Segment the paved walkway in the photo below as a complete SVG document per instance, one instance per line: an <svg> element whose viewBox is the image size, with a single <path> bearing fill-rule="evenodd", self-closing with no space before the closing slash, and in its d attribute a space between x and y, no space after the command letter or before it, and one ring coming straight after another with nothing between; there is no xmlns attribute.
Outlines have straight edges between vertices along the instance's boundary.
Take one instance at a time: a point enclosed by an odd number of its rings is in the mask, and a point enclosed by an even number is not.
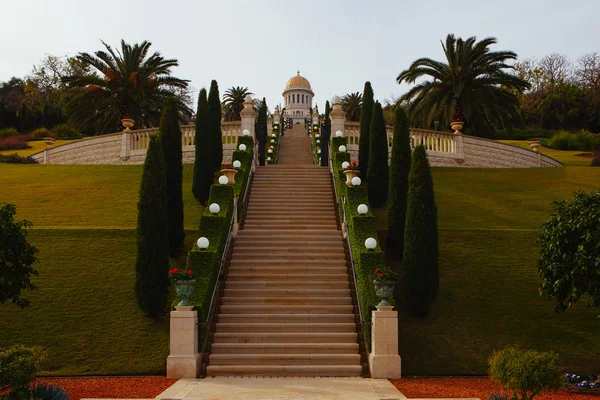
<svg viewBox="0 0 600 400"><path fill-rule="evenodd" d="M200 380L192 380L182 379L161 394L155 399L194 400L332 400L402 400L406 399L387 379L339 378L260 378L238 377L217 377Z"/></svg>

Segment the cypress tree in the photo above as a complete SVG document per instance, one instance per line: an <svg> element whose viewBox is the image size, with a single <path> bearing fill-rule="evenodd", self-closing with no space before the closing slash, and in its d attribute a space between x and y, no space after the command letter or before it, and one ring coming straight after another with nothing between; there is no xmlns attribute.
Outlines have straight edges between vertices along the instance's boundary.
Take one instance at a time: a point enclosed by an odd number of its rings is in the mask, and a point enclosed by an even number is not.
<svg viewBox="0 0 600 400"><path fill-rule="evenodd" d="M360 126L359 149L359 165L361 176L364 180L368 180L367 172L368 168L369 159L370 143L369 136L374 103L374 94L370 82L367 81L364 87L362 104L360 114Z"/></svg>
<svg viewBox="0 0 600 400"><path fill-rule="evenodd" d="M155 317L163 311L167 303L169 282L168 278L169 262L168 211L167 213L166 165L160 139L156 135L151 136L143 169L138 204L136 272L135 291L138 304L140 308L147 316Z"/></svg>
<svg viewBox="0 0 600 400"><path fill-rule="evenodd" d="M329 101L326 101L325 107L325 111L324 118L325 119L324 123L327 123L327 121L330 121L330 115L331 109Z"/></svg>
<svg viewBox="0 0 600 400"><path fill-rule="evenodd" d="M222 114L221 109L221 104L217 80L212 80L208 97L209 119L208 117L212 141L212 150L213 172L220 170L222 164L223 156L222 134L221 129L221 118Z"/></svg>
<svg viewBox="0 0 600 400"><path fill-rule="evenodd" d="M174 98L170 98L165 101L159 127L162 148L166 166L166 176L168 203L168 219L169 251L171 255L176 255L178 251L183 248L184 241L182 185L182 175L183 171L182 162L182 136L179 124L179 113L177 107L177 103Z"/></svg>
<svg viewBox="0 0 600 400"><path fill-rule="evenodd" d="M369 161L367 173L368 189L368 193L369 201L372 207L378 208L383 206L387 200L389 179L388 153L387 136L386 132L385 121L381 104L377 101L373 108L369 138L370 139L369 148Z"/></svg>
<svg viewBox="0 0 600 400"><path fill-rule="evenodd" d="M432 176L425 148L421 145L415 148L413 152L410 172L408 181L409 185L408 191L406 221L404 236L404 253L403 257L404 269L404 281L405 291L408 307L413 315L424 317L428 315L431 306L437 295L439 284L438 259L439 252L438 243L437 210L435 202Z"/></svg>
<svg viewBox="0 0 600 400"><path fill-rule="evenodd" d="M259 108L257 118L255 125L255 132L257 136L259 151L259 165L264 167L266 156L267 130L267 109L266 100L264 97Z"/></svg>
<svg viewBox="0 0 600 400"><path fill-rule="evenodd" d="M201 204L205 205L209 197L210 188L214 180L214 174L213 169L211 137L208 122L208 110L207 91L203 88L200 92L198 102L195 125L195 149L194 176L192 186L192 191L195 197Z"/></svg>
<svg viewBox="0 0 600 400"><path fill-rule="evenodd" d="M408 118L403 108L397 106L395 112L390 171L389 189L388 218L388 228L387 247L392 249L392 255L396 258L401 257L404 249L404 232L406 217L406 210L408 186L408 177L410 170L411 160L410 137Z"/></svg>

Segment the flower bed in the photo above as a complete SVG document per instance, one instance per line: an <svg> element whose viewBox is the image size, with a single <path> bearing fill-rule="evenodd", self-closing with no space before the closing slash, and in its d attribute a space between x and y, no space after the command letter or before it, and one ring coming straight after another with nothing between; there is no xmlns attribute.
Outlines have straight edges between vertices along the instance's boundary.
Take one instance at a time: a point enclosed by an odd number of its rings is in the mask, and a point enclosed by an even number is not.
<svg viewBox="0 0 600 400"><path fill-rule="evenodd" d="M567 373L563 379L563 388L568 391L576 393L580 393L593 394L600 397L600 378L596 375L583 375L571 374Z"/></svg>
<svg viewBox="0 0 600 400"><path fill-rule="evenodd" d="M175 383L178 379L167 379L164 377L104 377L100 378L67 378L37 379L34 383L43 383L55 385L64 389L68 394L71 400L79 400L83 398L154 398Z"/></svg>

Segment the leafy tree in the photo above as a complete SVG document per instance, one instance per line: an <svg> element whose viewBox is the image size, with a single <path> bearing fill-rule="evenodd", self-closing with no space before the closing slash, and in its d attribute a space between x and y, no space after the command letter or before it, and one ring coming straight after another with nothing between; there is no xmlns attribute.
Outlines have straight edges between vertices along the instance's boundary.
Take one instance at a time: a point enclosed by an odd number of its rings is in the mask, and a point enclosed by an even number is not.
<svg viewBox="0 0 600 400"><path fill-rule="evenodd" d="M404 236L404 252L403 256L405 293L409 309L414 316L426 317L437 295L439 284L438 261L439 252L438 243L437 210L434 196L433 181L429 164L424 146L420 145L414 148L408 182L407 209Z"/></svg>
<svg viewBox="0 0 600 400"><path fill-rule="evenodd" d="M377 101L374 106L369 137L370 141L369 163L367 172L368 190L368 195L371 206L378 208L384 205L388 196L389 173L388 158L388 148L385 121L381 104Z"/></svg>
<svg viewBox="0 0 600 400"><path fill-rule="evenodd" d="M205 205L209 197L210 191L210 187L214 180L214 174L213 169L211 137L208 122L208 105L206 89L202 88L200 92L198 102L195 124L195 149L194 176L192 186L192 191L195 197L201 204Z"/></svg>
<svg viewBox="0 0 600 400"><path fill-rule="evenodd" d="M365 84L362 98L362 102L360 114L360 126L359 149L359 166L362 179L368 179L367 174L369 159L370 143L369 136L374 103L374 96L371 84L368 80Z"/></svg>
<svg viewBox="0 0 600 400"><path fill-rule="evenodd" d="M182 99L179 90L188 88L188 81L171 76L171 69L179 65L176 59L164 59L158 51L148 56L152 43L145 41L140 44L131 45L122 40L120 51L116 51L102 41L107 51L100 50L91 55L87 53L79 53L76 57L81 63L83 68L89 68L90 72L82 76L78 75L65 77L64 81L71 87L86 89L71 99L67 106L70 119L81 129L91 126L97 126L100 133L112 132L120 128L120 119L125 115L135 120L137 128L159 125L163 105L167 97L177 97L178 109L190 116L191 110Z"/></svg>
<svg viewBox="0 0 600 400"><path fill-rule="evenodd" d="M394 130L392 144L389 187L388 222L388 228L387 247L392 250L393 255L401 257L404 249L404 233L406 217L407 198L408 188L408 180L411 164L410 134L408 118L405 112L401 107L397 107L395 111Z"/></svg>
<svg viewBox="0 0 600 400"><path fill-rule="evenodd" d="M358 92L347 94L341 98L342 105L342 109L345 113L346 120L353 121L360 121L360 116L362 101L362 94Z"/></svg>
<svg viewBox="0 0 600 400"><path fill-rule="evenodd" d="M236 86L228 89L224 93L222 106L224 114L225 121L234 121L241 120L241 116L240 114L244 107L243 105L246 96L253 93L249 91L247 87Z"/></svg>
<svg viewBox="0 0 600 400"><path fill-rule="evenodd" d="M178 251L183 247L184 241L182 183L183 175L182 158L182 135L179 124L179 120L177 106L177 101L173 98L169 98L163 108L163 112L160 124L160 131L161 145L164 155L166 165L167 201L168 201L169 249L171 255L176 255Z"/></svg>
<svg viewBox="0 0 600 400"><path fill-rule="evenodd" d="M19 78L13 77L8 81L0 83L0 129L7 127L18 127L18 120L17 116L21 106L24 96L24 82Z"/></svg>
<svg viewBox="0 0 600 400"><path fill-rule="evenodd" d="M589 193L580 191L575 193L572 200L568 201L553 202L553 212L548 222L543 225L541 236L537 239L537 244L540 248L539 274L542 279L540 290L543 294L556 300L555 312L565 311L572 304L589 295L588 306L600 308L600 246L600 190Z"/></svg>
<svg viewBox="0 0 600 400"><path fill-rule="evenodd" d="M21 133L25 133L27 129L28 125L28 109L26 104L22 102L19 115L20 127L20 131Z"/></svg>
<svg viewBox="0 0 600 400"><path fill-rule="evenodd" d="M143 170L138 205L137 240L136 274L135 291L138 304L143 312L150 317L156 317L164 310L167 303L169 282L168 278L169 262L169 236L166 167L160 137L151 135Z"/></svg>
<svg viewBox="0 0 600 400"><path fill-rule="evenodd" d="M38 276L38 271L34 269L32 265L38 260L35 255L39 250L28 242L26 229L30 229L32 225L28 220L19 221L15 221L14 216L16 212L16 207L11 204L2 203L0 206L0 304L10 301L19 307L24 308L30 305L30 301L22 297L22 292L26 290L32 291L37 287L30 281L31 275Z"/></svg>
<svg viewBox="0 0 600 400"><path fill-rule="evenodd" d="M510 346L500 351L495 351L489 361L490 365L489 372L490 377L502 384L505 390L512 394L511 399L518 400L530 400L539 394L557 390L561 387L562 379L559 356L553 352L541 352L533 350L524 350Z"/></svg>
<svg viewBox="0 0 600 400"><path fill-rule="evenodd" d="M400 98L409 103L409 113L415 122L419 121L422 126L429 127L434 120L440 120L444 126L449 126L452 120L460 119L464 121L466 131L470 134L482 137L494 137L496 127L510 126L510 119L519 117L519 103L516 94L529 88L529 84L515 75L504 71L512 68L506 61L516 59L517 55L511 51L490 51L489 47L498 41L494 38L487 38L477 42L475 36L464 40L449 34L443 47L447 62L436 61L429 58L421 58L413 62L409 68L401 72L396 79L398 83L413 83L427 77L432 78L418 84Z"/></svg>
<svg viewBox="0 0 600 400"><path fill-rule="evenodd" d="M209 111L208 116L209 127L211 136L213 171L217 171L221 168L223 156L222 134L221 129L221 105L217 81L212 79L208 99L208 107Z"/></svg>

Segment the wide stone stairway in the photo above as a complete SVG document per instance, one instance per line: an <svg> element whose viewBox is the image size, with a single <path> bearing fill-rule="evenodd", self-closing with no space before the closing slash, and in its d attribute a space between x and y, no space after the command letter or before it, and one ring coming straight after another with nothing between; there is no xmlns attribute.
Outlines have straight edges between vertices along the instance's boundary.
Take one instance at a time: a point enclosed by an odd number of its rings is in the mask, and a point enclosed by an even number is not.
<svg viewBox="0 0 600 400"><path fill-rule="evenodd" d="M280 164L257 167L251 188L247 211L242 227L235 240L222 295L207 368L207 376L360 376L363 371L350 283L352 282L341 232L337 226L332 184L328 169L313 165L309 139L304 128L297 125L281 139L279 158Z"/></svg>

